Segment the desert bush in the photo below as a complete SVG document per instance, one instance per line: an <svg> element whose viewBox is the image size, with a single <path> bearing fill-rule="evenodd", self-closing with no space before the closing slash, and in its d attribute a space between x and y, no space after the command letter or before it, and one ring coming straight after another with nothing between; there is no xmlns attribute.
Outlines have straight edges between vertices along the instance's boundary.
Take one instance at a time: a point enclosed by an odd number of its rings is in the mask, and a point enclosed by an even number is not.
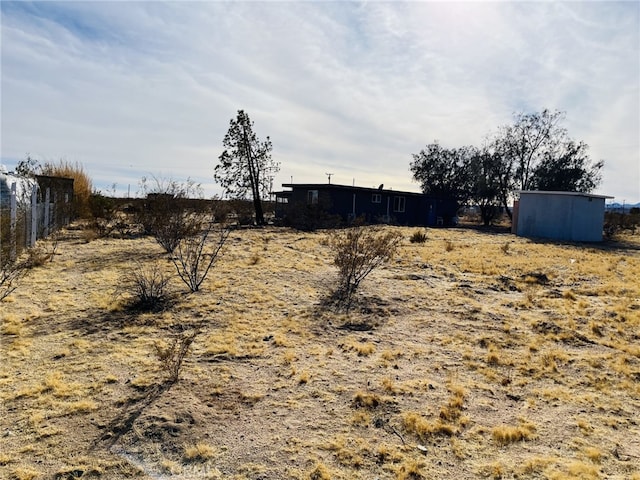
<svg viewBox="0 0 640 480"><path fill-rule="evenodd" d="M42 266L47 262L52 260L54 253L46 249L44 244L40 243L33 247L26 250L25 256L24 263L27 268L33 268L37 267Z"/></svg>
<svg viewBox="0 0 640 480"><path fill-rule="evenodd" d="M145 177L141 181L141 192L146 198L141 208L137 211L136 220L142 227L144 233L152 235L167 253L172 253L178 245L182 239L195 235L202 227L202 223L207 216L204 213L204 203L189 202L188 199L202 199L202 190L200 185L188 179L184 184L173 180L153 179L154 183L150 185Z"/></svg>
<svg viewBox="0 0 640 480"><path fill-rule="evenodd" d="M3 255L0 261L0 301L7 297L9 295L18 287L19 280L26 275L30 267L27 261L22 260L18 261L10 259L9 257Z"/></svg>
<svg viewBox="0 0 640 480"><path fill-rule="evenodd" d="M232 203L229 201L223 200L215 196L211 201L211 218L214 222L222 224L228 224L228 218L233 212Z"/></svg>
<svg viewBox="0 0 640 480"><path fill-rule="evenodd" d="M201 217L197 215L191 215L187 212L175 212L167 215L164 221L159 221L154 225L153 235L156 240L164 249L168 253L173 253L181 241L188 237L193 237L201 229Z"/></svg>
<svg viewBox="0 0 640 480"><path fill-rule="evenodd" d="M92 222L90 226L96 233L100 237L105 237L111 234L117 228L123 228L118 223L120 219L118 215L118 207L113 197L106 196L100 191L93 191L89 198L89 206L91 214Z"/></svg>
<svg viewBox="0 0 640 480"><path fill-rule="evenodd" d="M158 263L147 265L136 263L136 265L128 270L125 274L120 288L133 296L133 302L131 306L138 309L147 311L160 309L165 305L169 298L167 288L170 281L171 277L163 272Z"/></svg>
<svg viewBox="0 0 640 480"><path fill-rule="evenodd" d="M167 382L172 383L177 382L184 359L188 353L191 346L196 337L199 332L197 330L190 332L184 332L174 337L169 344L158 342L154 344L156 355L160 363L160 368L167 376Z"/></svg>
<svg viewBox="0 0 640 480"><path fill-rule="evenodd" d="M186 237L179 242L172 257L172 261L180 278L189 288L191 292L195 292L199 290L200 286L205 279L209 271L216 261L229 235L230 230L222 225L217 229L212 221L196 234ZM216 237L213 241L211 247L207 247L207 243L212 233Z"/></svg>
<svg viewBox="0 0 640 480"><path fill-rule="evenodd" d="M235 219L238 225L252 225L254 221L255 210L252 202L248 200L238 199L233 199L228 201L229 214L230 212Z"/></svg>
<svg viewBox="0 0 640 480"><path fill-rule="evenodd" d="M363 408L372 410L377 408L383 403L383 399L375 393L373 393L358 391L353 398L352 405L355 408Z"/></svg>
<svg viewBox="0 0 640 480"><path fill-rule="evenodd" d="M53 261L60 245L60 242L63 236L61 230L56 230L47 237L43 243L43 247L47 253L50 262L54 262Z"/></svg>
<svg viewBox="0 0 640 480"><path fill-rule="evenodd" d="M40 169L41 175L69 178L74 179L73 192L73 199L72 203L74 216L82 218L91 218L91 213L90 198L93 190L92 185L92 180L84 170L83 166L79 162L72 163L63 159L57 163L45 162Z"/></svg>
<svg viewBox="0 0 640 480"><path fill-rule="evenodd" d="M10 251L0 253L0 301L17 289L19 280L27 275L28 271L33 268L44 265L47 261L51 261L58 246L58 235L54 234L51 240L46 242L40 242L37 246L29 248L24 252L17 259L13 258Z"/></svg>
<svg viewBox="0 0 640 480"><path fill-rule="evenodd" d="M395 469L396 477L397 480L421 480L426 478L422 473L425 467L425 463L418 460L410 459L406 460Z"/></svg>
<svg viewBox="0 0 640 480"><path fill-rule="evenodd" d="M320 198L318 203L309 205L305 202L293 202L287 206L285 217L281 220L284 226L289 226L302 231L314 231L323 228L337 228L343 225L344 223L340 215L330 214L331 204L324 198Z"/></svg>
<svg viewBox="0 0 640 480"><path fill-rule="evenodd" d="M604 234L607 239L615 239L620 233L625 232L633 233L636 232L640 223L640 210L637 208L631 208L628 213L614 212L605 212L604 230Z"/></svg>
<svg viewBox="0 0 640 480"><path fill-rule="evenodd" d="M395 254L400 244L402 237L400 233L375 226L356 226L344 230L335 235L329 240L329 244L334 254L334 263L338 269L338 277L337 298L348 310L351 304L352 298L361 283L373 270L391 259Z"/></svg>
<svg viewBox="0 0 640 480"><path fill-rule="evenodd" d="M426 232L421 231L417 231L413 233L409 239L411 243L425 243L427 239L427 236Z"/></svg>

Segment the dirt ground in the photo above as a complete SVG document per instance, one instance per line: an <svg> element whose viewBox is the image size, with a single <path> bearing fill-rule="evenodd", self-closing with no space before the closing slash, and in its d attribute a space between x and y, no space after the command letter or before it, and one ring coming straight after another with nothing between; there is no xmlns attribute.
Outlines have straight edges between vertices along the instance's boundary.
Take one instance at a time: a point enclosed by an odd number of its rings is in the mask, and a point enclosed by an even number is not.
<svg viewBox="0 0 640 480"><path fill-rule="evenodd" d="M158 312L131 311L125 280L133 269L153 264L168 275L176 273L172 263L153 238L112 238L89 240L81 229L66 230L52 261L34 269L0 305L1 330L0 341L0 478L308 479L463 479L486 478L593 479L640 479L640 240L637 236L600 244L566 244L532 241L496 231L465 228L429 229L424 244L408 241L417 229L386 227L401 232L404 239L397 258L372 273L362 284L356 304L349 314L335 310L328 300L337 278L326 231L308 233L278 228L234 230L200 291L191 294L175 275L169 284L173 300ZM158 355L191 333L195 336L174 383L167 382L167 365Z"/></svg>

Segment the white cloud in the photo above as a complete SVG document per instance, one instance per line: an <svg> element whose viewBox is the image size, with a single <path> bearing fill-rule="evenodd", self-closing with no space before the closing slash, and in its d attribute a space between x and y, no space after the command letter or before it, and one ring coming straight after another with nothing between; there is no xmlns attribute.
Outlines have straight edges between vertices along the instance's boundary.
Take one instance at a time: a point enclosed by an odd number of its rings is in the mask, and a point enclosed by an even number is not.
<svg viewBox="0 0 640 480"><path fill-rule="evenodd" d="M640 202L639 6L635 3L578 3L302 2L170 3L87 2L19 4L2 2L2 162L10 163L29 153L48 160L64 157L82 163L100 189L117 182L121 193L145 175L190 177L206 185L209 194L219 190L212 183L213 170L230 119L242 108L250 114L259 137L270 136L282 168L276 182L326 182L325 172L335 173L331 182L389 186L417 191L408 171L411 155L435 139L448 146L481 143L485 135L511 120L513 111L566 110L569 135L590 145L593 159L606 159L602 192Z"/></svg>

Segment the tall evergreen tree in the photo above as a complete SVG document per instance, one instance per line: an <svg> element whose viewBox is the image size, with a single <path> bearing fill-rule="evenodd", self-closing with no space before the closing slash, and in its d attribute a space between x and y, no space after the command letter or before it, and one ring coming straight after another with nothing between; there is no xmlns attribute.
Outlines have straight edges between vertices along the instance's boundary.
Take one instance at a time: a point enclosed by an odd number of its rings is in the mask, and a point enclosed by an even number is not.
<svg viewBox="0 0 640 480"><path fill-rule="evenodd" d="M274 176L279 170L279 163L271 158L272 144L268 135L265 141L260 141L253 130L253 123L247 114L242 110L238 110L236 118L231 120L229 129L224 138L223 143L225 149L219 157L219 164L215 165L214 178L223 188L227 198L244 199L249 198L253 201L256 224L261 225L265 223L262 200L269 192L272 186Z"/></svg>

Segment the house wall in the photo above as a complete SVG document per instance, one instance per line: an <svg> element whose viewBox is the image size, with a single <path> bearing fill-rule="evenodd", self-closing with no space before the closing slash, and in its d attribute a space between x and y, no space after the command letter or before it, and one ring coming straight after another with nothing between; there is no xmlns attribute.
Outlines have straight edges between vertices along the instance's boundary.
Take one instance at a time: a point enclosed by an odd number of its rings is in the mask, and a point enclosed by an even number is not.
<svg viewBox="0 0 640 480"><path fill-rule="evenodd" d="M544 194L528 194L522 193L519 202L517 225L517 235L527 237L535 237L569 241L602 241L605 199L578 195Z"/></svg>
<svg viewBox="0 0 640 480"><path fill-rule="evenodd" d="M377 189L354 189L328 185L305 185L303 186L293 186L292 192L287 192L288 203L276 204L276 217L283 218L298 207L308 205L308 192L315 189L318 193L317 200L318 208L330 215L339 215L345 222L357 217L364 217L367 223L391 223L410 226L422 226L451 225L456 214L458 206L454 199L438 198L415 193ZM395 211L394 207L397 197L404 198L404 211ZM379 198L380 202L374 202L374 197Z"/></svg>
<svg viewBox="0 0 640 480"><path fill-rule="evenodd" d="M335 215L340 215L343 219L348 220L354 217L364 217L368 223L387 222L403 225L425 225L427 222L424 198L420 196L407 195L402 192L376 191L366 191L342 189L318 188L318 204L330 214ZM307 201L307 189L294 193L294 202ZM394 211L394 204L396 196L404 198L404 211ZM380 195L380 202L373 202L373 195Z"/></svg>

